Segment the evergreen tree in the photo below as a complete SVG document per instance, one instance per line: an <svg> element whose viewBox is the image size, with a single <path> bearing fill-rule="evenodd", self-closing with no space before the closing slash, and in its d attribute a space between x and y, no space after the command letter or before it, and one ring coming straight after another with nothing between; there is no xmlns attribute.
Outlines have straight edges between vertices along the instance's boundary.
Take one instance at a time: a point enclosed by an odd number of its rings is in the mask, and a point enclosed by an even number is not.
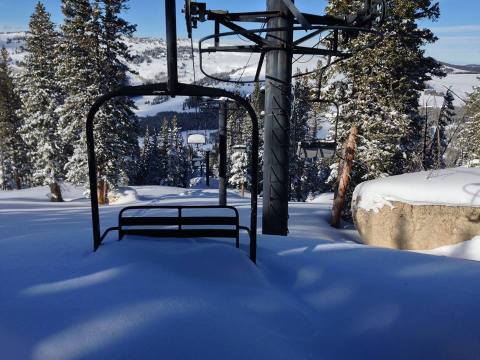
<svg viewBox="0 0 480 360"><path fill-rule="evenodd" d="M188 152L187 147L184 146L184 141L181 132L181 128L178 126L175 114L171 122L170 133L170 142L168 156L168 165L169 163L168 173L169 181L171 186L184 187L188 187L191 176L191 170L190 163L188 159Z"/></svg>
<svg viewBox="0 0 480 360"><path fill-rule="evenodd" d="M310 90L308 78L304 77L298 79L294 82L293 89L293 95L292 110L290 122L290 137L289 160L290 166L289 170L290 188L290 197L297 201L304 201L308 194L304 194L305 182L305 159L301 158L298 152L298 146L299 142L305 141L309 133L309 128L308 123L311 116L312 105L309 100L310 96Z"/></svg>
<svg viewBox="0 0 480 360"><path fill-rule="evenodd" d="M167 118L163 118L158 140L160 159L159 168L160 166L160 173L161 185L166 185L166 180L168 176L169 163L168 158L168 154L170 143L170 134L169 123Z"/></svg>
<svg viewBox="0 0 480 360"><path fill-rule="evenodd" d="M460 161L460 165L472 167L480 167L480 86L477 86L469 96L465 109L466 115L466 120L457 140L457 147L461 152Z"/></svg>
<svg viewBox="0 0 480 360"><path fill-rule="evenodd" d="M141 152L139 164L140 164L139 179L137 183L144 185L156 185L160 184L161 180L160 167L160 149L158 145L158 132L154 130L151 134L149 127L147 128L145 133L144 144Z"/></svg>
<svg viewBox="0 0 480 360"><path fill-rule="evenodd" d="M99 172L105 179L109 187L115 187L122 182L128 182L133 176L138 155L138 120L132 111L135 107L133 100L129 98L115 98L103 106L98 115L98 125L96 129L97 140L99 144L98 159L98 166ZM131 37L136 27L120 17L121 12L126 9L127 0L102 0L103 10L103 15L100 14L100 1L97 0L94 7L93 17L95 26L98 30L95 37L98 43L97 52L97 73L99 92L104 94L128 83L127 74L129 70L122 60L132 60L128 47L123 41L122 37Z"/></svg>
<svg viewBox="0 0 480 360"><path fill-rule="evenodd" d="M245 139L242 127L246 121L250 121L246 117L243 107L239 107L236 103L231 103L231 101L228 105L227 130L227 158L230 160L234 152L233 147L239 145L245 145L246 140L249 143L250 136ZM227 173L230 173L232 169L232 165L231 161L227 161Z"/></svg>
<svg viewBox="0 0 480 360"><path fill-rule="evenodd" d="M361 34L347 43L346 48L354 53L352 57L333 66L327 75L332 77L334 73L340 73L344 76L330 97L342 105L338 139L341 143L346 139L352 125L357 125L360 130L358 149L350 184L352 189L361 181L421 169L421 164L423 119L418 112L420 91L424 90L426 81L430 80L432 75L439 76L443 74L440 65L432 58L426 57L423 48L427 44L435 42L436 38L429 29L418 28L418 20L436 20L439 16L439 5L429 0L388 0L386 21L379 30L384 34L383 40L374 48L356 51L372 41L376 35L368 34ZM365 2L345 0L330 0L327 10L330 14L343 15L356 11Z"/></svg>
<svg viewBox="0 0 480 360"><path fill-rule="evenodd" d="M446 168L445 167L444 155L447 149L448 144L447 133L447 127L454 122L455 108L453 104L454 98L450 89L445 93L444 99L437 121L430 151L430 167L436 169Z"/></svg>
<svg viewBox="0 0 480 360"><path fill-rule="evenodd" d="M96 66L98 59L96 44L94 33L93 11L89 0L62 0L62 10L64 17L64 22L61 27L62 33L61 41L58 48L59 52L57 67L57 72L60 86L65 98L63 103L58 110L62 132L61 137L65 142L65 151L68 157L68 161L65 167L67 173L66 177L69 182L80 185L86 185L88 177L88 165L86 145L85 122L89 109L99 94L97 82Z"/></svg>
<svg viewBox="0 0 480 360"><path fill-rule="evenodd" d="M55 66L56 60L56 50L59 40L58 34L43 4L38 2L29 24L29 35L26 41L26 49L27 55L24 62L24 71L20 80L21 90L22 107L19 113L24 120L22 135L30 150L30 158L33 164L33 175L35 183L50 186L52 201L63 201L60 188L60 184L64 179L65 172L64 167L66 161L62 136L59 126L59 118L56 111L62 100L60 90L58 86Z"/></svg>
<svg viewBox="0 0 480 360"><path fill-rule="evenodd" d="M3 46L0 53L0 170L1 176L0 180L2 189L20 189L28 182L28 178L30 165L27 156L27 152L26 145L20 135L20 131L22 124L21 120L17 114L20 105L20 101L14 90L14 86L9 65L9 53Z"/></svg>
<svg viewBox="0 0 480 360"><path fill-rule="evenodd" d="M250 177L248 173L248 156L246 152L239 150L235 150L231 156L231 164L230 176L228 180L229 184L236 188L241 190L243 196L244 189L250 186Z"/></svg>
<svg viewBox="0 0 480 360"><path fill-rule="evenodd" d="M120 17L120 13L125 9L126 0L96 0L92 6L88 0L62 0L62 8L65 18L63 29L64 39L61 45L62 61L59 72L64 80L63 89L68 96L60 111L65 131L65 138L74 144L71 156L66 166L68 180L77 183L87 183L87 164L84 122L89 109L96 97L126 84L128 69L121 59L130 59L127 46L123 42L121 38L131 36L135 28ZM105 201L109 188L115 188L119 183L129 181L134 175L139 154L138 139L138 122L133 112L134 104L132 100L125 98L116 98L106 103L97 114L95 124L95 141L97 157L97 173L99 180L98 185L101 203Z"/></svg>
<svg viewBox="0 0 480 360"><path fill-rule="evenodd" d="M251 103L256 113L258 119L259 135L259 148L258 179L260 179L258 192L262 191L263 168L264 162L263 163L264 155L264 128L265 106L265 95L260 86L260 82L255 82L254 86L254 90L251 97ZM248 121L252 121L249 118ZM250 161L251 156L248 160Z"/></svg>

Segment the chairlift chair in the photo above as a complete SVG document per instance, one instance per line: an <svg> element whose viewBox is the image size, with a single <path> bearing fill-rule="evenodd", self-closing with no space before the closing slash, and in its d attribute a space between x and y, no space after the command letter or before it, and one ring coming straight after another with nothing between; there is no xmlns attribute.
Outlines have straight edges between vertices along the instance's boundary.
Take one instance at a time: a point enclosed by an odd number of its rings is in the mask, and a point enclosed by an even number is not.
<svg viewBox="0 0 480 360"><path fill-rule="evenodd" d="M252 261L256 263L257 207L258 165L258 149L259 141L258 120L254 110L247 100L239 95L220 88L213 88L189 84L178 83L176 21L175 0L165 0L165 15L166 19L168 82L137 86L129 86L123 87L99 97L89 111L86 123L86 131L93 232L93 248L95 252L110 232L117 230L119 241L126 235L139 235L159 238L166 237L212 237L235 238L238 248L238 232L245 229L248 233L250 241L249 248L249 256ZM157 206L131 206L124 209L119 213L118 226L106 229L102 234L100 224L100 217L97 193L97 165L94 136L94 130L95 116L103 104L112 99L118 97L159 96L204 96L212 98L228 98L236 102L246 110L250 117L252 124L251 143L252 149L251 156L252 194L251 192L250 227L239 226L239 217L237 209L227 206L177 206L173 207ZM177 217L159 216L144 216L138 215L125 217L125 213L140 210L149 210L153 211L172 210L177 211ZM196 215L184 216L185 209L198 211L203 213L205 209L214 209L231 213L222 216L200 216ZM205 225L210 227L199 229L185 228L194 225ZM231 227L219 231L218 225Z"/></svg>

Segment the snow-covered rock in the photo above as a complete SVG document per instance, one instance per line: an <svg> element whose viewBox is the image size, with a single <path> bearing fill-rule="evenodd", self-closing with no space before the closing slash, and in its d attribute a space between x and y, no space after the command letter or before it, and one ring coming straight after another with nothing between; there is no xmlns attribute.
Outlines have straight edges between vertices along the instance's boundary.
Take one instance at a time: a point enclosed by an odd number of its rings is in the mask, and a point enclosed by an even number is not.
<svg viewBox="0 0 480 360"><path fill-rule="evenodd" d="M380 179L363 183L356 187L353 197L352 208L355 224L365 244L393 248L417 250L429 250L461 243L471 239L480 233L480 169L466 168L456 168L436 171L414 173Z"/></svg>
<svg viewBox="0 0 480 360"><path fill-rule="evenodd" d="M461 206L469 206L480 207L480 168L467 168L461 167L449 169L436 170L405 174L397 176L388 177L362 183L356 187L353 197L356 207L364 209L377 211L387 205L392 207L392 202L397 201L415 205L438 205Z"/></svg>

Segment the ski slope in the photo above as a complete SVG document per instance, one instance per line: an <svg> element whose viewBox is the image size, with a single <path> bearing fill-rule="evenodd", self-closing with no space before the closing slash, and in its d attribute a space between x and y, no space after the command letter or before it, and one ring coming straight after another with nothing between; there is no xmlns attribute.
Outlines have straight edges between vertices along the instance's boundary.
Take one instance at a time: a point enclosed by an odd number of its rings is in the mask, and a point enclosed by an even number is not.
<svg viewBox="0 0 480 360"><path fill-rule="evenodd" d="M355 230L347 224L339 231L327 225L332 197L324 196L312 203L291 203L290 208L290 235L286 237L260 235L258 239L258 262L256 266L247 259L248 240L242 235L240 250L235 249L233 242L207 239L181 239L147 240L130 237L118 242L112 234L96 253L92 253L89 201L83 198L79 189L67 188L64 195L71 201L59 204L49 203L46 196L48 189L44 187L18 191L0 192L0 344L2 359L357 359L478 359L480 352L480 316L478 309L480 298L480 266L477 262L369 247L358 244L359 239ZM218 190L197 188L135 187L136 194L131 203L192 204L214 204ZM243 224L248 224L249 200L230 192L230 204L238 206ZM101 207L102 228L114 225L120 206Z"/></svg>

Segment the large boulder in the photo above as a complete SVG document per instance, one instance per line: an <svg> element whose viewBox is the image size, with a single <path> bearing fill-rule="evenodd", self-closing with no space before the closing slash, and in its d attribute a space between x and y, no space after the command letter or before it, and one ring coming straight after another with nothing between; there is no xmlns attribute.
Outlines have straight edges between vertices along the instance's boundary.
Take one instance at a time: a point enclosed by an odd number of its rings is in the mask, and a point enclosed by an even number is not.
<svg viewBox="0 0 480 360"><path fill-rule="evenodd" d="M457 168L443 170L400 175L366 182L361 184L355 189L352 205L352 211L355 224L365 244L391 248L417 250L429 250L448 245L457 244L470 239L480 234L480 169Z"/></svg>

